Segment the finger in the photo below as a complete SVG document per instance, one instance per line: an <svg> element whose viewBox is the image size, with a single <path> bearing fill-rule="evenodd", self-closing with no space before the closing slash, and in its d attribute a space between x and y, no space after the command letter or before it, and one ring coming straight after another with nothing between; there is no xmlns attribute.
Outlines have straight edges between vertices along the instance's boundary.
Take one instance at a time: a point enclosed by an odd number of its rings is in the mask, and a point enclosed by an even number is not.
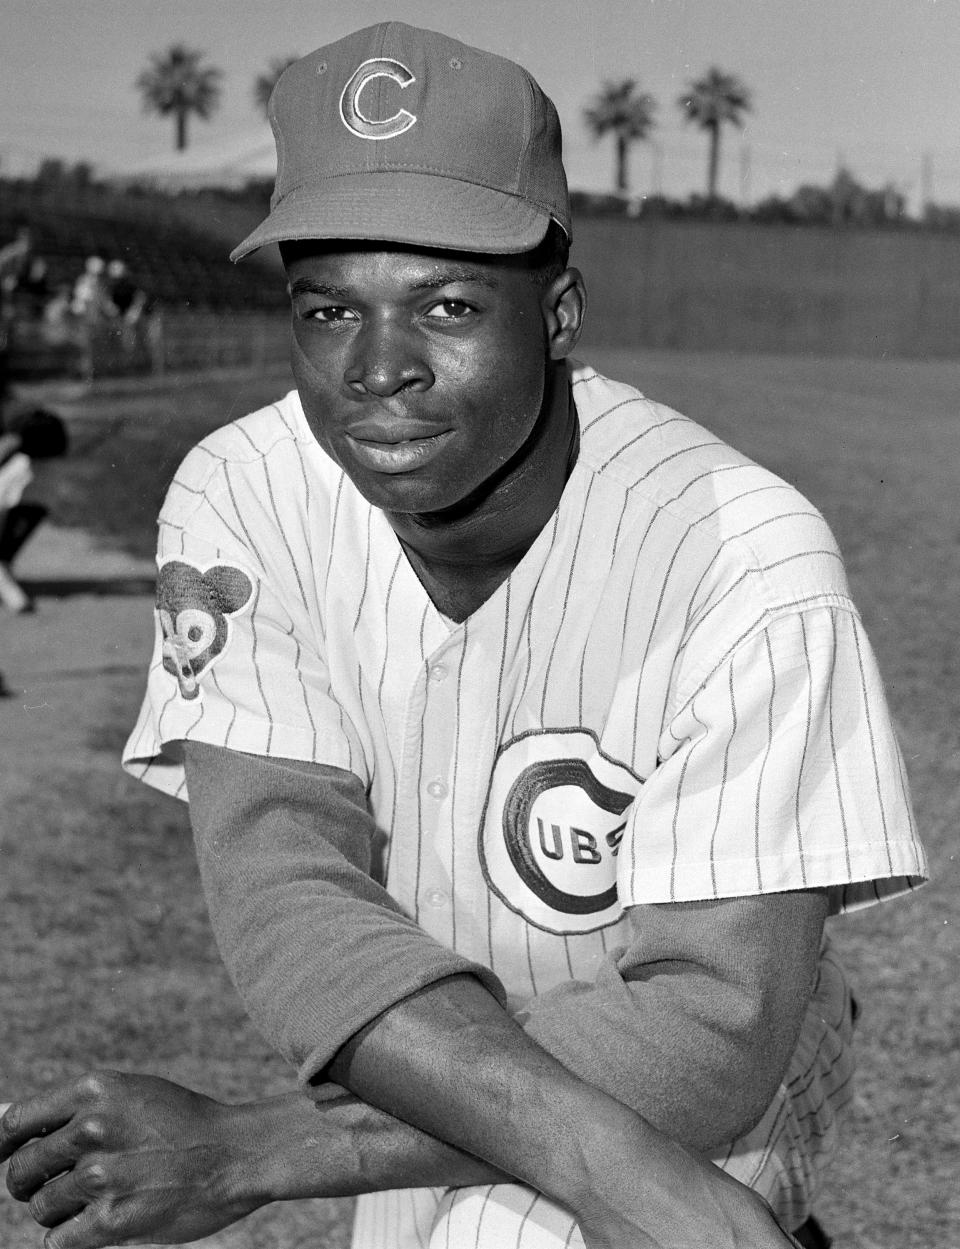
<svg viewBox="0 0 960 1249"><path fill-rule="evenodd" d="M16 1200L27 1201L42 1186L55 1177L71 1169L76 1163L81 1147L67 1131L59 1130L47 1137L27 1142L10 1157L6 1180L7 1189Z"/></svg>
<svg viewBox="0 0 960 1249"><path fill-rule="evenodd" d="M0 1120L0 1162L5 1161L18 1148L32 1138L46 1135L67 1123L74 1112L77 1098L72 1086L64 1086L25 1100L6 1104Z"/></svg>
<svg viewBox="0 0 960 1249"><path fill-rule="evenodd" d="M129 1219L114 1207L104 1207L91 1203L78 1213L47 1232L44 1238L44 1249L109 1249L122 1245L155 1245L156 1241L150 1237L145 1237L134 1234Z"/></svg>
<svg viewBox="0 0 960 1249"><path fill-rule="evenodd" d="M78 1214L48 1232L44 1238L44 1249L103 1249L107 1246L123 1243L100 1225L100 1221L93 1207L88 1206Z"/></svg>
<svg viewBox="0 0 960 1249"><path fill-rule="evenodd" d="M31 1215L38 1224L50 1228L55 1227L82 1212L90 1198L79 1191L73 1173L68 1173L49 1182L31 1196L28 1207Z"/></svg>

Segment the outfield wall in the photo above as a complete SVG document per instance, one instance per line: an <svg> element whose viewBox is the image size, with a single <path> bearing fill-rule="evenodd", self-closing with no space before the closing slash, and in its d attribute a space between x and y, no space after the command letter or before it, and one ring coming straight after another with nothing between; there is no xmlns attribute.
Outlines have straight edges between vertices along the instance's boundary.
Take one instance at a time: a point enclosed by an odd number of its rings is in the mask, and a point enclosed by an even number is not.
<svg viewBox="0 0 960 1249"><path fill-rule="evenodd" d="M878 356L960 357L960 236L923 231L893 230L886 231L682 221L645 221L594 218L576 220L573 260L584 272L591 298L585 343L718 350Z"/></svg>

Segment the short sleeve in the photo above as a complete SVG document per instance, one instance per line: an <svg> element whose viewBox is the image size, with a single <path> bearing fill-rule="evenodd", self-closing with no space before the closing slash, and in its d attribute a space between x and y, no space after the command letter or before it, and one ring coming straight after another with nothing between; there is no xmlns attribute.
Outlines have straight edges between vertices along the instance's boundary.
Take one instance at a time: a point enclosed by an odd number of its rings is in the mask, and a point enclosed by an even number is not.
<svg viewBox="0 0 960 1249"><path fill-rule="evenodd" d="M245 546L225 523L218 527L208 487L204 495L202 525L195 517L173 524L168 503L161 518L154 642L145 700L123 754L124 768L137 778L177 797L187 798L180 743L189 739L256 755L322 763L349 771L368 784L364 751L354 727L332 693L316 606L278 578L282 560L265 557L262 540Z"/></svg>
<svg viewBox="0 0 960 1249"><path fill-rule="evenodd" d="M830 887L832 911L840 912L911 890L926 878L926 862L914 825L906 776L872 651L855 610L826 605L782 615L751 635L686 700L666 724L660 740L658 764L634 804L619 856L618 888L623 905L730 897L813 887Z"/></svg>

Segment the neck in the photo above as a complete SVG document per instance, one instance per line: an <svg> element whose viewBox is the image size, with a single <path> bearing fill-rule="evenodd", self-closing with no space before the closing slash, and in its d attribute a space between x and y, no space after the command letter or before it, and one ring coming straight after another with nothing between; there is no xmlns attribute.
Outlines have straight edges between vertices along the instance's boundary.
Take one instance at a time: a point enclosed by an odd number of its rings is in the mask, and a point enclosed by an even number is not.
<svg viewBox="0 0 960 1249"><path fill-rule="evenodd" d="M540 418L526 443L499 471L468 498L438 513L385 513L421 578L426 570L445 579L492 576L497 583L505 578L522 558L558 506L567 479L576 459L579 442L577 417L564 368L558 367L550 383Z"/></svg>

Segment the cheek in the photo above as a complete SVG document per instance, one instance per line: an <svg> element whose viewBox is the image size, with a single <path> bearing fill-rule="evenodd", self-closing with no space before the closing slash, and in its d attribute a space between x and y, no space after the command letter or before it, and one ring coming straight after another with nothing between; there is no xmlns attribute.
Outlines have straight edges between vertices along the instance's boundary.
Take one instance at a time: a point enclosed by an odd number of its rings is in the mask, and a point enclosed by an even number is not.
<svg viewBox="0 0 960 1249"><path fill-rule="evenodd" d="M329 427L320 417L320 413L328 413L331 409L330 397L339 390L334 369L328 368L329 360L324 356L324 369L319 368L303 348L294 333L291 339L291 366L308 425L319 444L339 463L339 459L333 451Z"/></svg>
<svg viewBox="0 0 960 1249"><path fill-rule="evenodd" d="M291 362L293 371L298 384L308 390L326 394L337 385L337 373L336 360L326 353L321 357L312 357L302 345L295 329L291 336Z"/></svg>
<svg viewBox="0 0 960 1249"><path fill-rule="evenodd" d="M507 460L530 435L540 416L544 405L546 378L545 370L537 358L529 357L503 360L503 367L490 372L484 396L485 418L480 427L487 430L487 441L500 445L503 460Z"/></svg>

